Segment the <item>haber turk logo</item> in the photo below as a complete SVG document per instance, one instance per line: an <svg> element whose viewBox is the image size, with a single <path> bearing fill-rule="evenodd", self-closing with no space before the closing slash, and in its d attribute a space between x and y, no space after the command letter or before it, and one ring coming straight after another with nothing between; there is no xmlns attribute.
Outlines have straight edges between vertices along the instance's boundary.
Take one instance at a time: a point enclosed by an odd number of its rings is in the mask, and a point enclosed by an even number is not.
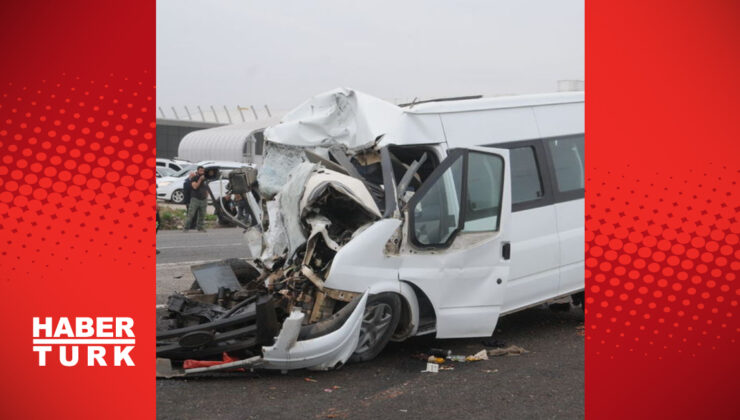
<svg viewBox="0 0 740 420"><path fill-rule="evenodd" d="M43 367L58 361L60 365L69 367L81 365L92 366L135 366L131 357L131 352L135 347L135 336L133 332L134 319L127 317L79 317L73 318L61 317L57 319L50 317L33 317L33 351L38 354L38 365Z"/></svg>

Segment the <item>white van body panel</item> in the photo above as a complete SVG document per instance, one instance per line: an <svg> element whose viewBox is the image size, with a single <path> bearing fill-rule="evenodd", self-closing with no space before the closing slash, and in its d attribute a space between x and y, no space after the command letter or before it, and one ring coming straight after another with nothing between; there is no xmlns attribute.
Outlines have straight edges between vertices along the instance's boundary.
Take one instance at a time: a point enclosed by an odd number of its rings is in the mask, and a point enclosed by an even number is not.
<svg viewBox="0 0 740 420"><path fill-rule="evenodd" d="M449 148L468 147L538 138L539 134L534 114L531 108L513 108L506 109L460 112L441 115L441 119L446 135Z"/></svg>
<svg viewBox="0 0 740 420"><path fill-rule="evenodd" d="M512 252L510 277L507 285L506 298L502 312L509 312L521 307L526 307L554 296L558 291L560 276L560 263L561 259L559 235L557 230L555 209L551 206L546 206L517 212L512 214L511 233Z"/></svg>
<svg viewBox="0 0 740 420"><path fill-rule="evenodd" d="M357 235L336 254L325 283L328 288L359 293L401 293L418 323L420 299L410 298L411 292L424 294L433 306L437 338L491 335L500 314L510 313L584 288L583 197L567 201L550 198L551 202L512 212L510 168L508 164L508 150L496 151L507 156L504 197L506 222L499 231L483 240L471 240L472 235L460 233L447 248L432 251L416 248L408 242L408 214L400 231L403 245L399 254L388 254L386 248L389 239L398 232L401 221L395 218L381 219ZM441 163L452 149L473 149L484 146L481 150L490 152L500 143L513 148L512 142L535 141L563 136L584 135L584 92L573 92L425 103L394 109L392 105L366 99L363 94L338 89L312 99L326 110L326 114L309 116L324 119L327 129L341 127L342 111L335 107L329 97L347 94L368 122L346 133L348 150L358 150L374 138L376 150L386 146L431 146ZM273 142L298 145L317 144L326 137L313 132L306 136L304 127L294 121L266 129L266 138ZM541 186L553 197L556 184L550 173ZM511 256L509 261L502 260L502 245L510 241ZM544 156L538 156L538 165L550 171L552 162L539 162ZM378 121L371 119L372 115L389 115L394 118Z"/></svg>
<svg viewBox="0 0 740 420"><path fill-rule="evenodd" d="M511 205L511 187L509 171L509 150L486 148L468 148L475 151L502 158L504 163L498 230L473 232L460 231L446 250L415 249L408 239L409 218L406 217L407 234L400 252L402 260L399 275L401 279L417 286L429 297L436 313L436 338L445 338L487 336L492 334L505 299L506 285L510 275L508 260L504 260L502 247L510 241ZM473 229L480 229L480 224L474 224ZM470 228L466 222L464 229Z"/></svg>
<svg viewBox="0 0 740 420"><path fill-rule="evenodd" d="M585 106L584 102L537 106L531 108L535 116L537 123L540 138L546 138L565 135L580 134L584 133L585 123Z"/></svg>
<svg viewBox="0 0 740 420"><path fill-rule="evenodd" d="M557 215L557 221L559 230L560 250L560 281L558 289L559 295L579 290L584 288L584 259L585 249L584 240L585 236L584 223L585 218L584 199L554 204Z"/></svg>
<svg viewBox="0 0 740 420"><path fill-rule="evenodd" d="M386 243L402 223L397 219L383 219L373 224L354 238L337 252L332 263L331 270L325 282L325 287L359 293L370 289L371 293L378 293L392 289L396 292L400 289L398 275L401 259L397 257L385 255L384 251ZM393 284L392 288L384 287L384 285Z"/></svg>

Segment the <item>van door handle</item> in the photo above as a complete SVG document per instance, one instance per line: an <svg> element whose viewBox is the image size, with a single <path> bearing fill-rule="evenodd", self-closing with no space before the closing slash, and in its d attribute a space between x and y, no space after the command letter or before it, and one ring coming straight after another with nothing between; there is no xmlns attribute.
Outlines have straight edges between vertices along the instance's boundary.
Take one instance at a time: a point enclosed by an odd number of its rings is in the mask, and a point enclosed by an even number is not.
<svg viewBox="0 0 740 420"><path fill-rule="evenodd" d="M502 256L504 260L509 260L511 255L511 246L510 242L504 242L502 246Z"/></svg>

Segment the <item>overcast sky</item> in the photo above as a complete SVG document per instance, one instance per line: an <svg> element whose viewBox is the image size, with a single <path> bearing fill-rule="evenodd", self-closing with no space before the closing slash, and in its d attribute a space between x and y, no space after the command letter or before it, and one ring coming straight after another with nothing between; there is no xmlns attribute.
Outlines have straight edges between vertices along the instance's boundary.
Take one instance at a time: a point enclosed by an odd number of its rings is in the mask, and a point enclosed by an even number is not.
<svg viewBox="0 0 740 420"><path fill-rule="evenodd" d="M555 91L560 79L584 79L584 5L582 0L461 0L453 1L431 0L368 0L364 1L334 0L302 1L268 0L157 0L157 101L163 108L202 105L268 105L275 110L291 109L310 96L339 86L350 87L392 101L476 94L530 93Z"/></svg>

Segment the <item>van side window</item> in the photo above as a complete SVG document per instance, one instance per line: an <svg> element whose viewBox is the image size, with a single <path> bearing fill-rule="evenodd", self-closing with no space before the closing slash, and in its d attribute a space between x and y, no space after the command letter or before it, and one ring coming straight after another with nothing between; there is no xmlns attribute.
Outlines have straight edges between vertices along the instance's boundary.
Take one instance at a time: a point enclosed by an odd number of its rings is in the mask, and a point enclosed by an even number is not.
<svg viewBox="0 0 740 420"><path fill-rule="evenodd" d="M570 137L551 139L547 140L546 143L552 157L556 181L560 192L576 191L584 189L584 136L574 136Z"/></svg>
<svg viewBox="0 0 740 420"><path fill-rule="evenodd" d="M502 196L502 187L504 164L503 159L496 155L471 152L468 156L467 177L467 188L465 214L463 231L468 232L495 231L499 229L499 219Z"/></svg>
<svg viewBox="0 0 740 420"><path fill-rule="evenodd" d="M534 148L530 146L510 149L511 173L512 177L511 181L512 195L512 204L523 203L538 199L544 196L541 177L539 170Z"/></svg>
<svg viewBox="0 0 740 420"><path fill-rule="evenodd" d="M441 245L448 241L459 225L462 187L463 163L464 159L461 154L452 165L448 168L437 178L419 201L410 209L414 216L414 235L419 244L428 246Z"/></svg>

